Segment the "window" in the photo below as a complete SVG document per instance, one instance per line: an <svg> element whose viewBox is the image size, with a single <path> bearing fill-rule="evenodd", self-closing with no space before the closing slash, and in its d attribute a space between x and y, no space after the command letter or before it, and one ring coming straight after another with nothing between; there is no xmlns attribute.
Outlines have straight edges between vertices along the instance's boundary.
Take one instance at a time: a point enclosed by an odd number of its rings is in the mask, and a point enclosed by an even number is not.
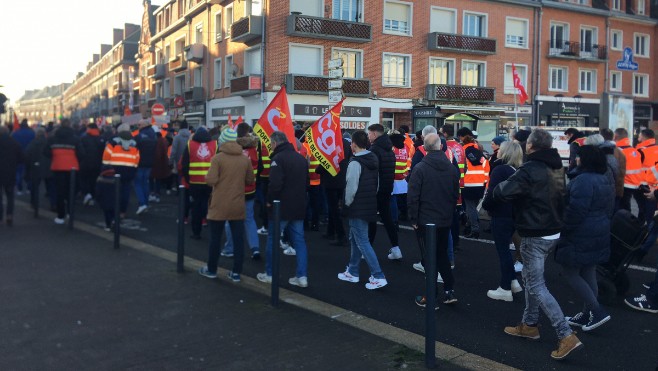
<svg viewBox="0 0 658 371"><path fill-rule="evenodd" d="M246 75L253 74L257 74L255 75L261 74L261 50L260 46L256 46L256 47L245 50L244 74Z"/></svg>
<svg viewBox="0 0 658 371"><path fill-rule="evenodd" d="M184 37L177 39L175 42L175 50L174 48L175 55L172 57L177 57L182 54L183 51L185 47L185 37Z"/></svg>
<svg viewBox="0 0 658 371"><path fill-rule="evenodd" d="M568 71L566 67L549 66L549 91L567 91L568 82L567 81Z"/></svg>
<svg viewBox="0 0 658 371"><path fill-rule="evenodd" d="M562 50L566 47L565 42L569 41L568 40L569 30L569 25L562 23L551 23L550 28L550 48L556 50Z"/></svg>
<svg viewBox="0 0 658 371"><path fill-rule="evenodd" d="M637 0L637 14L640 15L644 15L646 6L645 4L645 0Z"/></svg>
<svg viewBox="0 0 658 371"><path fill-rule="evenodd" d="M506 46L509 47L527 48L528 44L528 19L522 19L507 17L506 22Z"/></svg>
<svg viewBox="0 0 658 371"><path fill-rule="evenodd" d="M361 50L347 49L332 49L332 59L337 59L339 58L343 60L343 69L344 77L349 78L362 78L362 56L363 52Z"/></svg>
<svg viewBox="0 0 658 371"><path fill-rule="evenodd" d="M621 0L612 0L612 10L620 11L621 9Z"/></svg>
<svg viewBox="0 0 658 371"><path fill-rule="evenodd" d="M514 87L512 68L512 64L505 64L504 89L504 94L514 94L516 89ZM526 87L526 92L528 87L527 82L527 65L516 65L515 63L515 68L520 78L522 86Z"/></svg>
<svg viewBox="0 0 658 371"><path fill-rule="evenodd" d="M237 66L233 64L233 57L232 55L229 55L225 56L225 68L224 87L230 87L230 80L238 74L236 73Z"/></svg>
<svg viewBox="0 0 658 371"><path fill-rule="evenodd" d="M163 98L163 86L162 82L158 82L156 83L155 84L155 97L158 98Z"/></svg>
<svg viewBox="0 0 658 371"><path fill-rule="evenodd" d="M164 56L166 62L170 61L171 57L172 59L171 51L171 47L168 43L165 47L165 51Z"/></svg>
<svg viewBox="0 0 658 371"><path fill-rule="evenodd" d="M234 22L234 11L232 3L230 6L225 7L224 11L225 17L225 37L228 38L231 36L231 27Z"/></svg>
<svg viewBox="0 0 658 371"><path fill-rule="evenodd" d="M384 33L403 35L411 35L412 3L401 2L390 0L386 0L384 4Z"/></svg>
<svg viewBox="0 0 658 371"><path fill-rule="evenodd" d="M461 85L470 86L477 86L482 87L486 85L485 72L485 63L477 62L462 61Z"/></svg>
<svg viewBox="0 0 658 371"><path fill-rule="evenodd" d="M296 74L313 75L318 76L322 75L323 67L323 51L322 47L311 45L295 44L289 46L289 61L288 72ZM304 61L304 63L300 63L300 61Z"/></svg>
<svg viewBox="0 0 658 371"><path fill-rule="evenodd" d="M382 81L383 86L402 87L410 87L411 57L410 55L393 54L384 53L383 58L383 83Z"/></svg>
<svg viewBox="0 0 658 371"><path fill-rule="evenodd" d="M619 30L614 30L614 28L611 32L610 40L611 44L611 49L618 50L622 50L623 40L623 31Z"/></svg>
<svg viewBox="0 0 658 371"><path fill-rule="evenodd" d="M198 24L195 28L195 37L194 42L198 44L203 43L203 24Z"/></svg>
<svg viewBox="0 0 658 371"><path fill-rule="evenodd" d="M358 22L362 20L362 13L363 1L359 0L333 0L332 3L332 18L347 21Z"/></svg>
<svg viewBox="0 0 658 371"><path fill-rule="evenodd" d="M174 95L178 95L182 96L184 91L186 87L186 83L185 74L181 74L174 77Z"/></svg>
<svg viewBox="0 0 658 371"><path fill-rule="evenodd" d="M457 33L456 25L457 9L451 9L435 7L432 7L431 11L430 20L430 32L439 32L453 34Z"/></svg>
<svg viewBox="0 0 658 371"><path fill-rule="evenodd" d="M214 80L214 89L217 90L222 88L222 83L221 85L222 77L222 60L221 58L217 58L214 62L214 68L213 72Z"/></svg>
<svg viewBox="0 0 658 371"><path fill-rule="evenodd" d="M622 89L622 75L621 71L610 71L610 90L613 91L621 91Z"/></svg>
<svg viewBox="0 0 658 371"><path fill-rule="evenodd" d="M635 96L648 97L649 93L649 75L645 74L641 74L633 73L633 95Z"/></svg>
<svg viewBox="0 0 658 371"><path fill-rule="evenodd" d="M222 41L222 16L221 12L215 14L215 42L217 43Z"/></svg>
<svg viewBox="0 0 658 371"><path fill-rule="evenodd" d="M290 12L299 12L304 15L320 17L324 17L324 0L290 0Z"/></svg>
<svg viewBox="0 0 658 371"><path fill-rule="evenodd" d="M645 57L649 57L649 35L636 33L634 36L635 42L634 47L635 45L634 53L636 56Z"/></svg>
<svg viewBox="0 0 658 371"><path fill-rule="evenodd" d="M465 35L479 37L487 37L487 19L486 15L479 14L473 13L466 13L465 11L464 16L463 34Z"/></svg>
<svg viewBox="0 0 658 371"><path fill-rule="evenodd" d="M596 94L596 70L591 70L581 69L579 75L579 93L589 93Z"/></svg>
<svg viewBox="0 0 658 371"><path fill-rule="evenodd" d="M455 61L452 59L430 58L429 71L429 83L431 84L454 85L454 69Z"/></svg>
<svg viewBox="0 0 658 371"><path fill-rule="evenodd" d="M581 27L580 34L580 52L581 57L590 58L595 55L594 45L598 44L597 43L597 29L588 27ZM598 52L598 50L595 51Z"/></svg>
<svg viewBox="0 0 658 371"><path fill-rule="evenodd" d="M199 66L193 70L193 80L194 82L193 87L203 87L203 70L201 66Z"/></svg>
<svg viewBox="0 0 658 371"><path fill-rule="evenodd" d="M168 78L164 80L163 85L163 98L169 98L170 96L170 78L169 80Z"/></svg>
<svg viewBox="0 0 658 371"><path fill-rule="evenodd" d="M247 0L246 3L245 12L245 16L250 15L256 16L260 16L262 13L262 0Z"/></svg>

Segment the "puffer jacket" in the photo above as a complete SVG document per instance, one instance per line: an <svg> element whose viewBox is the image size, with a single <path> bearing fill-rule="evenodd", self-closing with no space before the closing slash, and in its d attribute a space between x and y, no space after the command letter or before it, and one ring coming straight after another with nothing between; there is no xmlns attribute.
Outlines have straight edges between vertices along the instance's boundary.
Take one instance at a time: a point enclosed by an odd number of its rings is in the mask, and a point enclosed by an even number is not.
<svg viewBox="0 0 658 371"><path fill-rule="evenodd" d="M391 195L393 190L393 186L395 171L395 155L392 149L393 145L390 139L387 135L380 135L372 144L369 150L377 156L379 163L379 186L378 195Z"/></svg>

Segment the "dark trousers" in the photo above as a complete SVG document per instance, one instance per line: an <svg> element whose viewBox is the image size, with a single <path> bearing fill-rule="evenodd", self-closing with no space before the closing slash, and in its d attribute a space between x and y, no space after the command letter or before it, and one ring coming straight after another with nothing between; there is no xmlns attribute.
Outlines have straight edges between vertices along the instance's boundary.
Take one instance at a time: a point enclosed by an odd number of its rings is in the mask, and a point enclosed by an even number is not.
<svg viewBox="0 0 658 371"><path fill-rule="evenodd" d="M383 194L377 193L377 207L379 214L392 246L393 247L399 246L397 230L392 218L392 214L390 208L391 198L391 194ZM374 242L377 230L377 222L370 222L368 234L370 243L374 246Z"/></svg>
<svg viewBox="0 0 658 371"><path fill-rule="evenodd" d="M426 268L425 257L431 248L436 252L436 258L437 268L442 277L444 282L443 286L445 291L453 290L454 286L454 278L448 256L448 236L450 232L450 227L436 228L436 246L432 248L425 244L425 237L426 231L424 225L419 225L416 231L419 246L422 253L421 262ZM437 295L438 293L438 284L437 286Z"/></svg>
<svg viewBox="0 0 658 371"><path fill-rule="evenodd" d="M114 209L104 209L103 212L104 214L105 224L107 228L110 228L114 219L115 212Z"/></svg>
<svg viewBox="0 0 658 371"><path fill-rule="evenodd" d="M205 218L208 212L208 202L212 189L208 186L204 184L190 184L189 192L191 199L191 227L193 235L198 236L201 234L202 226L202 219Z"/></svg>
<svg viewBox="0 0 658 371"><path fill-rule="evenodd" d="M650 288L648 289L646 294L647 298L653 302L654 303L658 303L658 270L655 275L654 281L650 284ZM657 269L658 267L658 262L657 264Z"/></svg>
<svg viewBox="0 0 658 371"><path fill-rule="evenodd" d="M319 216L321 209L320 186L319 185L315 186L309 186L308 190L308 194L309 202L307 212L307 220L310 220L312 226L318 226L319 220Z"/></svg>
<svg viewBox="0 0 658 371"><path fill-rule="evenodd" d="M122 176L121 180L120 193L120 213L126 213L129 202L131 190L133 179L124 179Z"/></svg>
<svg viewBox="0 0 658 371"><path fill-rule="evenodd" d="M631 199L634 198L638 206L638 219L643 222L646 221L646 199L644 195L640 189L624 188L624 193L622 198L620 202L620 208L626 210L631 211Z"/></svg>
<svg viewBox="0 0 658 371"><path fill-rule="evenodd" d="M492 217L491 223L491 227L494 241L500 262L501 275L500 284L501 289L511 290L511 281L516 279L513 260L509 246L512 240L512 236L515 230L513 221L511 217Z"/></svg>
<svg viewBox="0 0 658 371"><path fill-rule="evenodd" d="M53 171L54 176L56 192L56 205L57 217L61 219L65 218L68 209L67 206L67 202L70 209L70 200L68 200L69 196L70 188L70 176L71 176L69 171Z"/></svg>
<svg viewBox="0 0 658 371"><path fill-rule="evenodd" d="M257 182L256 201L260 203L259 216L262 221L262 226L267 228L268 224L268 211L266 206L267 202L267 197L269 185L269 178L261 178L259 177Z"/></svg>
<svg viewBox="0 0 658 371"><path fill-rule="evenodd" d="M0 184L0 220L2 220L4 216L4 210L2 190L4 189L4 193L6 197L7 201L6 215L9 217L13 217L14 207L14 190L15 184Z"/></svg>
<svg viewBox="0 0 658 371"><path fill-rule="evenodd" d="M79 182L80 190L83 195L90 194L95 197L96 180L100 174L100 169L82 169L79 174L80 180Z"/></svg>
<svg viewBox="0 0 658 371"><path fill-rule="evenodd" d="M216 273L220 253L221 243L224 231L224 226L227 221L221 221L209 220L210 237L208 262L207 267L209 272ZM232 272L234 273L241 274L244 256L244 220L232 220L228 221L233 241L234 250L233 267Z"/></svg>
<svg viewBox="0 0 658 371"><path fill-rule="evenodd" d="M462 205L458 205L454 210L453 215L453 220L451 228L450 226L451 232L451 234L453 238L453 247L455 246L459 246L460 242L460 226L459 213L461 206Z"/></svg>
<svg viewBox="0 0 658 371"><path fill-rule="evenodd" d="M343 189L326 189L326 195L328 206L328 218L327 235L335 235L337 239L344 240L346 236L342 218L341 218L339 210L340 205L343 194Z"/></svg>

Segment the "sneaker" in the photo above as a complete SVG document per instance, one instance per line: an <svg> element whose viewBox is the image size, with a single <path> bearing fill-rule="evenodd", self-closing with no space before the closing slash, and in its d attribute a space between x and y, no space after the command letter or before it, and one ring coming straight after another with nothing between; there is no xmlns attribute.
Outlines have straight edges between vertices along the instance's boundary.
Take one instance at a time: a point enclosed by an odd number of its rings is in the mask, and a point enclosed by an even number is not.
<svg viewBox="0 0 658 371"><path fill-rule="evenodd" d="M443 302L445 304L454 304L458 302L457 298L454 295L454 290L449 290L451 291L445 291L445 296Z"/></svg>
<svg viewBox="0 0 658 371"><path fill-rule="evenodd" d="M509 246L509 250L514 251L516 250L516 248L514 244L512 243L510 243Z"/></svg>
<svg viewBox="0 0 658 371"><path fill-rule="evenodd" d="M92 199L92 195L90 194L86 194L83 200L83 205L88 205L89 203Z"/></svg>
<svg viewBox="0 0 658 371"><path fill-rule="evenodd" d="M210 279L216 279L218 274L210 272L207 267L206 265L198 270L198 273L203 276Z"/></svg>
<svg viewBox="0 0 658 371"><path fill-rule="evenodd" d="M511 291L513 294L518 293L523 291L523 287L520 284L517 279L515 279L511 281Z"/></svg>
<svg viewBox="0 0 658 371"><path fill-rule="evenodd" d="M487 293L487 297L491 298L491 299L504 301L508 302L512 302L513 300L512 291L503 289L499 287L495 290L488 290Z"/></svg>
<svg viewBox="0 0 658 371"><path fill-rule="evenodd" d="M611 316L604 311L602 310L596 315L592 310L587 323L581 327L583 331L589 331L593 330L602 325L611 319Z"/></svg>
<svg viewBox="0 0 658 371"><path fill-rule="evenodd" d="M267 283L271 283L272 281L272 276L268 275L265 273L258 273L257 275L257 279L261 282Z"/></svg>
<svg viewBox="0 0 658 371"><path fill-rule="evenodd" d="M340 280L354 283L358 283L359 282L359 278L358 276L354 276L349 273L348 267L347 267L345 272L341 273L340 272L337 276Z"/></svg>
<svg viewBox="0 0 658 371"><path fill-rule="evenodd" d="M437 283L444 283L444 281L440 273L437 272Z"/></svg>
<svg viewBox="0 0 658 371"><path fill-rule="evenodd" d="M514 264L514 269L517 273L522 271L523 267L523 263L519 262L521 261L516 261Z"/></svg>
<svg viewBox="0 0 658 371"><path fill-rule="evenodd" d="M421 307L425 308L427 304L427 301L425 296L416 296L415 301L416 304ZM435 302L435 310L438 310L439 308L438 302L439 301Z"/></svg>
<svg viewBox="0 0 658 371"><path fill-rule="evenodd" d="M402 258L402 255L399 247L396 246L389 250L388 259L391 260L398 260Z"/></svg>
<svg viewBox="0 0 658 371"><path fill-rule="evenodd" d="M285 249L284 250L289 248L292 246L289 243L283 240L280 240L280 245L281 249Z"/></svg>
<svg viewBox="0 0 658 371"><path fill-rule="evenodd" d="M414 269L423 273L425 273L425 270L423 265L422 262L417 262L419 263L414 263L413 266Z"/></svg>
<svg viewBox="0 0 658 371"><path fill-rule="evenodd" d="M229 280L230 280L234 282L239 282L241 281L240 274L238 273L234 273L230 271L229 271L227 276Z"/></svg>
<svg viewBox="0 0 658 371"><path fill-rule="evenodd" d="M201 224L203 227L207 227L208 225L207 219L205 218L203 218Z"/></svg>
<svg viewBox="0 0 658 371"><path fill-rule="evenodd" d="M644 294L637 297L629 297L624 300L625 304L634 309L651 313L658 313L658 305L650 300Z"/></svg>
<svg viewBox="0 0 658 371"><path fill-rule="evenodd" d="M251 259L255 261L259 261L261 258L260 252L256 250L252 252L252 254Z"/></svg>
<svg viewBox="0 0 658 371"><path fill-rule="evenodd" d="M380 279L376 279L372 276L370 276L369 281L365 286L367 289L372 290L377 289L383 287L387 285L387 280L384 278Z"/></svg>
<svg viewBox="0 0 658 371"><path fill-rule="evenodd" d="M505 327L504 332L509 335L514 336L526 338L536 340L540 338L540 335L537 326L530 326L524 323L520 323L519 325L512 327Z"/></svg>
<svg viewBox="0 0 658 371"><path fill-rule="evenodd" d="M234 256L235 255L231 252L228 252L222 251L220 254L222 257L233 258Z"/></svg>
<svg viewBox="0 0 658 371"><path fill-rule="evenodd" d="M582 347L584 345L580 341L576 336L574 332L568 336L558 341L558 349L552 352L551 353L551 357L557 360L561 360L565 358L573 351Z"/></svg>
<svg viewBox="0 0 658 371"><path fill-rule="evenodd" d="M154 194L150 194L148 198L149 202L155 202L157 198Z"/></svg>
<svg viewBox="0 0 658 371"><path fill-rule="evenodd" d="M65 219L56 217L54 220L54 223L60 225L66 224L65 223Z"/></svg>
<svg viewBox="0 0 658 371"><path fill-rule="evenodd" d="M290 247L288 247L282 252L286 255L291 256L295 256L296 254L296 250L294 248Z"/></svg>
<svg viewBox="0 0 658 371"><path fill-rule="evenodd" d="M113 231L112 230L110 227L106 227L105 226L104 231L109 232Z"/></svg>
<svg viewBox="0 0 658 371"><path fill-rule="evenodd" d="M582 328L584 326L588 324L591 314L589 313L580 312L571 317L565 317L565 319L569 325Z"/></svg>
<svg viewBox="0 0 658 371"><path fill-rule="evenodd" d="M288 280L289 284L300 287L305 288L309 285L308 284L307 277L293 277Z"/></svg>
<svg viewBox="0 0 658 371"><path fill-rule="evenodd" d="M267 235L268 233L268 231L264 226L262 227L256 231L260 235Z"/></svg>
<svg viewBox="0 0 658 371"><path fill-rule="evenodd" d="M651 287L653 283L654 282L645 282L647 283L643 283L642 285L645 289L649 290Z"/></svg>
<svg viewBox="0 0 658 371"><path fill-rule="evenodd" d="M147 211L148 207L149 206L143 205L141 206L139 206L136 212L137 215L139 215Z"/></svg>

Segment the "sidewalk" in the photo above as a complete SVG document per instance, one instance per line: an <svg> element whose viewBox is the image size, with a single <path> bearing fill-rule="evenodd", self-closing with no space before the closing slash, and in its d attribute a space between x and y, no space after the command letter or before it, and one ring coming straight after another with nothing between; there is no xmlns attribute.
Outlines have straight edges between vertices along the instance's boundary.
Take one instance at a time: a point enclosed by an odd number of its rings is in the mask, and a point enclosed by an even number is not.
<svg viewBox="0 0 658 371"><path fill-rule="evenodd" d="M178 274L173 263L127 247L113 251L111 242L79 230L69 231L66 226L56 226L46 215L36 221L22 203L17 203L14 227L0 226L0 288L2 319L0 326L1 369L116 369L219 369L226 370L309 369L333 369L340 368L368 370L398 369L424 369L424 355L382 338L284 303L278 309L270 307L268 298L222 279L211 281L194 273ZM452 363L437 362L441 369L460 369Z"/></svg>

